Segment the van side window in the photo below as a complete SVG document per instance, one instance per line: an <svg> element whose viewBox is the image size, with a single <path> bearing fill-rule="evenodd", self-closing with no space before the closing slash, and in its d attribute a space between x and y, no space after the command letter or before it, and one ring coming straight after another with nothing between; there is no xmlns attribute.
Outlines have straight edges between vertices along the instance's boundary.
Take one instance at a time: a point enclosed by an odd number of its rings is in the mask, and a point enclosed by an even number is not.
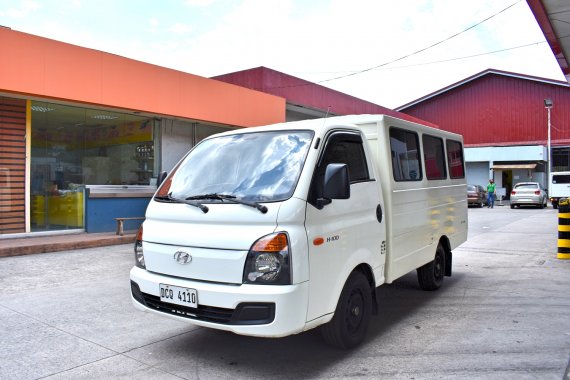
<svg viewBox="0 0 570 380"><path fill-rule="evenodd" d="M463 151L461 142L450 140L446 141L447 154L447 158L450 175L450 179L455 179L464 178L465 176L464 164Z"/></svg>
<svg viewBox="0 0 570 380"><path fill-rule="evenodd" d="M309 197L312 204L314 200L322 197L323 191L324 178L327 165L333 163L342 163L347 164L349 177L351 184L370 180L369 172L363 146L362 139L359 134L344 132L337 132L330 136L326 142L325 149L317 165L313 178Z"/></svg>
<svg viewBox="0 0 570 380"><path fill-rule="evenodd" d="M443 141L442 139L433 136L423 135L422 138L424 157L424 161L426 176L428 180L439 180L447 178Z"/></svg>
<svg viewBox="0 0 570 380"><path fill-rule="evenodd" d="M552 179L552 183L555 184L570 184L570 175L553 175Z"/></svg>
<svg viewBox="0 0 570 380"><path fill-rule="evenodd" d="M418 136L416 133L396 128L390 128L390 141L393 175L395 181L418 181L422 179L422 175L421 166L419 160L420 154Z"/></svg>

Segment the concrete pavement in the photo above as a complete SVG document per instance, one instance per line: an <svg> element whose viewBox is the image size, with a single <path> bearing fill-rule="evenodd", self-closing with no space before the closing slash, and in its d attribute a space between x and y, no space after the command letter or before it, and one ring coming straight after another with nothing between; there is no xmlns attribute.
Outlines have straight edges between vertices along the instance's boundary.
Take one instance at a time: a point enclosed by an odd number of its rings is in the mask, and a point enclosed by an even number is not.
<svg viewBox="0 0 570 380"><path fill-rule="evenodd" d="M469 209L469 241L454 251L454 276L445 280L442 289L433 293L419 290L415 273L410 273L394 283L377 288L381 314L373 318L367 338L363 345L352 351L342 351L325 346L316 330L281 339L250 338L201 328L138 311L131 306L128 273L133 264L132 244L13 257L0 258L0 378L13 379L262 379L332 379L357 378L394 379L570 379L565 373L570 355L570 260L557 260L557 210L511 209L507 207Z"/></svg>

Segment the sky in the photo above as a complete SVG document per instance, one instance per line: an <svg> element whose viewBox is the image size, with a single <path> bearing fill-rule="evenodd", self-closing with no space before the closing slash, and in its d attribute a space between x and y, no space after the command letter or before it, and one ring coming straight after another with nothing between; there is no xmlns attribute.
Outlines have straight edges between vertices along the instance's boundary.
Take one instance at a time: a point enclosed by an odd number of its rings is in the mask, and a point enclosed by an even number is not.
<svg viewBox="0 0 570 380"><path fill-rule="evenodd" d="M564 81L564 76L525 0L173 0L0 0L0 25L19 31L106 52L165 67L207 77L263 66L311 81L344 93L390 108L395 108L489 68Z"/></svg>

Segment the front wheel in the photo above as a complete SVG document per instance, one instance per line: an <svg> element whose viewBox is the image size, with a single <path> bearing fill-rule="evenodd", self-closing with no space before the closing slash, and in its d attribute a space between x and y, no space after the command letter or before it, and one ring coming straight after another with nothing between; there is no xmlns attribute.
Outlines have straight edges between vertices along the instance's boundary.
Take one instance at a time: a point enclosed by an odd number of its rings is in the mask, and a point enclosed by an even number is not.
<svg viewBox="0 0 570 380"><path fill-rule="evenodd" d="M321 327L321 333L325 341L329 344L333 346L345 349L351 348L356 346L362 342L366 334L371 317L372 309L372 289L367 279L363 273L355 271L349 277L345 284L340 297L333 317L331 321Z"/></svg>
<svg viewBox="0 0 570 380"><path fill-rule="evenodd" d="M434 259L434 260L428 263L417 269L418 281L421 289L429 291L436 290L440 288L445 274L445 252L442 246L438 245Z"/></svg>

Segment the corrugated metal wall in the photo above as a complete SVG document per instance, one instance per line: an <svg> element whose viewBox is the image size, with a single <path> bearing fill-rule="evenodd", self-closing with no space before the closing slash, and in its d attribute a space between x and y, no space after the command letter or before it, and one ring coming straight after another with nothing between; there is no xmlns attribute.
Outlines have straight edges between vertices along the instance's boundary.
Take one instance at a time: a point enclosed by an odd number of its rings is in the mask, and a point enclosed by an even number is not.
<svg viewBox="0 0 570 380"><path fill-rule="evenodd" d="M0 234L25 232L25 151L26 105L25 100L10 99L0 97Z"/></svg>
<svg viewBox="0 0 570 380"><path fill-rule="evenodd" d="M511 145L546 145L548 132L547 111L544 106L544 98L552 99L554 106L551 111L551 138L553 146L570 144L570 87L491 73L400 111L439 125L442 129L463 134L466 146Z"/></svg>

